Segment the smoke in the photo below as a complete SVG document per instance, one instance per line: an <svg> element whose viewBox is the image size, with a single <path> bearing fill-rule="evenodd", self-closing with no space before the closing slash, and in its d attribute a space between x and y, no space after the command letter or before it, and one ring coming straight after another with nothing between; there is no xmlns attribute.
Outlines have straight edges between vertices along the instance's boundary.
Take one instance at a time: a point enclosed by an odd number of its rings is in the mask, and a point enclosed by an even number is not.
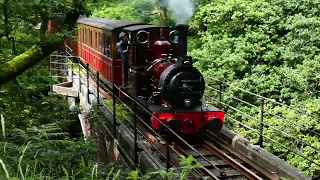
<svg viewBox="0 0 320 180"><path fill-rule="evenodd" d="M186 24L193 14L195 10L194 4L193 4L192 0L164 0L164 4L162 4L168 8L168 9L172 11L174 16L175 16L177 23L178 24Z"/></svg>

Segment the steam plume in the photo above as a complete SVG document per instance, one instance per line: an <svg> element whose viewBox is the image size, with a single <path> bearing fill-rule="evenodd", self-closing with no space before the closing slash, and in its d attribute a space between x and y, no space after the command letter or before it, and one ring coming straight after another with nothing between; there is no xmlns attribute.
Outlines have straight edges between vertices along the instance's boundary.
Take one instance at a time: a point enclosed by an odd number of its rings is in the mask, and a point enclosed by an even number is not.
<svg viewBox="0 0 320 180"><path fill-rule="evenodd" d="M192 1L193 0L164 0L165 4L164 5L173 12L174 15L178 24L187 24L188 21L191 17L195 9L194 5Z"/></svg>

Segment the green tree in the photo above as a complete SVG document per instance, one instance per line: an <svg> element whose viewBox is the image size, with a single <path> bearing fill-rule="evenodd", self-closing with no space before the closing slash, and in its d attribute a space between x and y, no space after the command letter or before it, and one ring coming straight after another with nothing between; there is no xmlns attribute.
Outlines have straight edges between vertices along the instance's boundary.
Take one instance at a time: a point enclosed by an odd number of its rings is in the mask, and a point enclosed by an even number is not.
<svg viewBox="0 0 320 180"><path fill-rule="evenodd" d="M312 89L312 96L317 96L319 90L316 75L312 73L317 71L319 60L319 26L320 20L318 7L320 2L273 0L269 1L265 0L254 1L244 0L229 0L223 1L218 0L199 5L198 11L194 15L190 24L192 32L198 32L196 37L190 43L190 55L194 56L198 60L196 64L201 71L216 77L236 84L254 92L274 98L281 101L287 101L296 96L300 96L302 100L306 97L306 93ZM316 66L310 67L311 63Z"/></svg>
<svg viewBox="0 0 320 180"><path fill-rule="evenodd" d="M206 85L220 87L209 78L219 79L230 84L275 100L305 111L318 117L319 77L319 31L320 18L319 11L320 1L278 0L259 0L255 1L243 0L218 0L216 1L205 1L199 2L199 6L190 23L191 31L197 33L189 40L189 54L197 59L196 66L206 75ZM307 133L305 128L294 126L292 122L300 124L315 132L319 132L319 118L312 118L285 107L280 107L274 103L265 103L264 109L269 111L265 113L264 122L308 143L315 147L319 147L319 136L314 133ZM246 92L226 87L222 98L225 103L240 110L254 118L259 119L260 98L256 98ZM281 157L299 169L309 174L315 174L319 173L319 167L273 143L265 140L265 148L276 155ZM301 153L318 163L319 155L313 148L308 147L265 125L264 134L284 145ZM223 109L228 115L249 127L255 129L259 129L259 122L224 105ZM256 143L259 135L227 117L226 126ZM217 93L207 88L205 95L218 97ZM290 123L270 114L275 114L293 121ZM241 99L258 107L249 106L235 99Z"/></svg>
<svg viewBox="0 0 320 180"><path fill-rule="evenodd" d="M10 1L6 0L1 1L1 16L4 21L0 23L0 28L1 30L0 37L7 37L8 40L14 42L17 31L15 27L27 26L29 32L25 32L25 34L32 35L36 37L34 44L30 44L28 49L17 56L13 56L12 58L5 61L4 63L0 64L0 85L5 83L11 80L43 59L56 50L61 44L66 37L70 35L68 31L72 30L76 21L81 14L89 14L87 6L87 1L83 0L66 0L51 1L47 0L43 1L36 0L32 1L22 0L23 1L13 0ZM56 34L52 35L47 33L47 26L48 20L54 19L57 13L65 14L65 17L61 25L61 27ZM42 23L40 28L35 34L35 30L31 28L39 23ZM13 45L13 51L15 52L15 48Z"/></svg>

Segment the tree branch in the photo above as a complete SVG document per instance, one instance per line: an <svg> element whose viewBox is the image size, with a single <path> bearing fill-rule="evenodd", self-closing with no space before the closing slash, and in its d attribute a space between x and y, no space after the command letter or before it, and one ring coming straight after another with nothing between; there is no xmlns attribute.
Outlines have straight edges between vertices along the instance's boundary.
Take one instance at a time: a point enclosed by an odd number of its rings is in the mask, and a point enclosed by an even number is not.
<svg viewBox="0 0 320 180"><path fill-rule="evenodd" d="M48 56L57 49L58 49L63 42L65 38L63 37L58 37L54 35L50 35L47 39L52 39L47 41L42 41L40 45L35 45L22 54L13 58L13 59L5 63L0 65L0 85L1 85L13 79L17 76L21 74L26 70L30 68L46 57ZM66 17L63 24L69 25L66 28L70 29L74 26L79 16L79 12L69 12L71 13L67 13ZM65 29L59 29L60 32ZM54 38L49 38L52 37Z"/></svg>

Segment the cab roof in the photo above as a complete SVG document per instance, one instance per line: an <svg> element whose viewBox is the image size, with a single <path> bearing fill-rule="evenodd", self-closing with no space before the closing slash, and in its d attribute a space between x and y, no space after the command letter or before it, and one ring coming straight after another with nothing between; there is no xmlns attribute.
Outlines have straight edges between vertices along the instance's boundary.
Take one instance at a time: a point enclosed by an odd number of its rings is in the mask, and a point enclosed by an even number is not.
<svg viewBox="0 0 320 180"><path fill-rule="evenodd" d="M148 24L145 24L141 25L136 25L130 26L123 28L125 31L134 31L143 30L157 28L157 29L161 28L166 29L171 29L170 27L162 26L152 25Z"/></svg>

